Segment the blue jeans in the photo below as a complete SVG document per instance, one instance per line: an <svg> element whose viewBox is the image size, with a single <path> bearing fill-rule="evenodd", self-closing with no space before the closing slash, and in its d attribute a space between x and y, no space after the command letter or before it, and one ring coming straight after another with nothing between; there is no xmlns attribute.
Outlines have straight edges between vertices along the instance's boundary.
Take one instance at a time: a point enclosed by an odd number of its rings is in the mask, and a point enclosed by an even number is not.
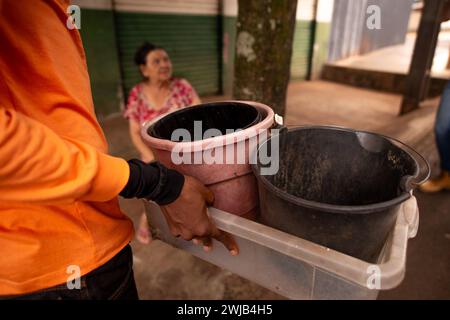
<svg viewBox="0 0 450 320"><path fill-rule="evenodd" d="M443 93L442 94L440 103L436 119L435 130L436 140L441 162L441 167L443 170L450 171L450 81L447 83Z"/></svg>
<svg viewBox="0 0 450 320"><path fill-rule="evenodd" d="M132 263L132 254L131 247L128 245L115 256L105 264L85 275L80 278L80 289L68 289L66 283L36 292L10 298L14 300L137 300L138 296L133 274Z"/></svg>

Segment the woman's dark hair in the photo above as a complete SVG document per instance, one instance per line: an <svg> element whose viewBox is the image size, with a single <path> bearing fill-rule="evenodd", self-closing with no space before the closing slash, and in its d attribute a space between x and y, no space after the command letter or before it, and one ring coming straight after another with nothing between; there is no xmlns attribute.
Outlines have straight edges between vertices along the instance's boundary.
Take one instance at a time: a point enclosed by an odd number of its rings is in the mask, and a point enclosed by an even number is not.
<svg viewBox="0 0 450 320"><path fill-rule="evenodd" d="M145 65L146 63L146 58L149 52L159 49L163 49L162 47L154 45L154 44L147 42L145 42L138 48L135 54L134 59L135 64L139 66L140 65Z"/></svg>

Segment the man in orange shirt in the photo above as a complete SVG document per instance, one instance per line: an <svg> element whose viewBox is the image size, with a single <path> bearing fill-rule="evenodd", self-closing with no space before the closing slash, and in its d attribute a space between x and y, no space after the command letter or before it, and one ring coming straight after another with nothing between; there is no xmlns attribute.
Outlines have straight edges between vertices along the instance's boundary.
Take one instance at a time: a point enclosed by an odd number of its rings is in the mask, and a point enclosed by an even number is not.
<svg viewBox="0 0 450 320"><path fill-rule="evenodd" d="M132 269L132 255L129 245L133 230L131 221L119 209L117 196L145 198L156 202L162 206L167 221L173 234L188 240L195 238L207 246L211 246L211 237L221 241L233 254L237 254L238 248L231 236L218 230L207 216L206 205L213 201L213 194L194 178L184 176L157 163L145 164L138 160L127 161L108 155L105 137L95 117L84 52L78 31L66 27L68 1L34 1L0 0L0 267L0 296L36 299L106 299L137 298ZM81 275L80 285L72 290L67 284L75 269Z"/></svg>

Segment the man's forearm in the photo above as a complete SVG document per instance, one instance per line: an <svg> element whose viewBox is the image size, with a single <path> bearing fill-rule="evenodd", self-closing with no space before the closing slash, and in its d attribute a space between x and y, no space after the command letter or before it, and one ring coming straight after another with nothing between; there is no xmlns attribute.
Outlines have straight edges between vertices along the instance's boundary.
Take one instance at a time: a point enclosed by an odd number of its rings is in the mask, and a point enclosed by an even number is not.
<svg viewBox="0 0 450 320"><path fill-rule="evenodd" d="M119 194L125 198L143 198L154 201L161 205L166 205L176 200L180 194L184 184L184 176L176 171L168 168L158 162L154 162L147 164L140 160L135 159L127 161L130 167L130 177L126 186Z"/></svg>

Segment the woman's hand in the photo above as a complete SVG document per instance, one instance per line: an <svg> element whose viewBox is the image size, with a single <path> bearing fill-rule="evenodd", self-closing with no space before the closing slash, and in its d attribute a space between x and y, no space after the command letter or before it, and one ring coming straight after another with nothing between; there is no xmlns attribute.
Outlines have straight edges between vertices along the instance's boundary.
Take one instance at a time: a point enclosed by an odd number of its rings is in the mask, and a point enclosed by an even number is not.
<svg viewBox="0 0 450 320"><path fill-rule="evenodd" d="M155 160L154 154L150 151L150 152L141 153L140 157L142 161L146 163L150 163L150 162Z"/></svg>
<svg viewBox="0 0 450 320"><path fill-rule="evenodd" d="M133 144L139 153L140 155L141 160L147 163L152 162L150 161L156 160L152 151L144 142L141 136L141 128L140 124L136 121L130 118L129 121L129 130L131 139Z"/></svg>

